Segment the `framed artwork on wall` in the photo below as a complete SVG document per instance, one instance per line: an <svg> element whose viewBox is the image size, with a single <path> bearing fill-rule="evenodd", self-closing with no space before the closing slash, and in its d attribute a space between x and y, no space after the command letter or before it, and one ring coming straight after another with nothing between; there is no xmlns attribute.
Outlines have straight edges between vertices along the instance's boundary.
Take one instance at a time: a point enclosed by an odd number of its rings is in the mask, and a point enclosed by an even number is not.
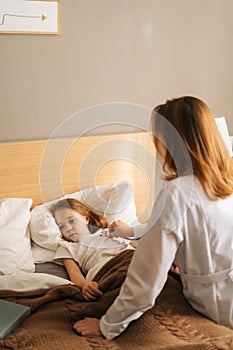
<svg viewBox="0 0 233 350"><path fill-rule="evenodd" d="M59 34L60 30L60 0L0 0L0 33L15 34Z"/></svg>

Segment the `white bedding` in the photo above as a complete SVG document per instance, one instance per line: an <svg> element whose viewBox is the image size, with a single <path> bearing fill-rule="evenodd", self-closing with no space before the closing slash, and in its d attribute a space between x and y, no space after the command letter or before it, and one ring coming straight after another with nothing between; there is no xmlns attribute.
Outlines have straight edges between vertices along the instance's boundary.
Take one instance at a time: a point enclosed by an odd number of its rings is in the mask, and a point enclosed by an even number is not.
<svg viewBox="0 0 233 350"><path fill-rule="evenodd" d="M55 252L49 249L46 249L41 247L34 242L32 240L31 245L32 256L33 258L35 263L41 263L52 262L54 258L55 254Z"/></svg>
<svg viewBox="0 0 233 350"><path fill-rule="evenodd" d="M39 289L46 289L60 285L71 284L73 283L66 279L48 274L44 273L25 273L21 272L23 273L19 273L12 275L8 275L0 276L0 289L5 290L24 291L33 291Z"/></svg>

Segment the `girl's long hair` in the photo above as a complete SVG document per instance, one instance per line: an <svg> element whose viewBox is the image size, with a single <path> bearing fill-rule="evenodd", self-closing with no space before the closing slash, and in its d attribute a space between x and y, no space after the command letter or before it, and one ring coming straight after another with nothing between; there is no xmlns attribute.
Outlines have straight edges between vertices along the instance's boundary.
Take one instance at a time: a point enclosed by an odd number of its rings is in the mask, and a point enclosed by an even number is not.
<svg viewBox="0 0 233 350"><path fill-rule="evenodd" d="M61 200L54 205L51 209L52 214L54 215L56 211L62 208L68 208L79 213L79 214L83 216L87 216L89 220L88 224L88 228L91 233L97 232L96 231L100 228L107 228L109 224L105 217L90 207L86 204L76 199L72 198L66 198L68 199Z"/></svg>
<svg viewBox="0 0 233 350"><path fill-rule="evenodd" d="M185 96L173 100L169 100L164 104L159 105L155 107L152 113L151 124L153 136L153 140L157 151L164 159L163 165L164 179L168 181L178 177L193 173L199 180L205 192L210 199L225 198L233 193L233 162L216 125L213 114L207 105L197 97Z"/></svg>

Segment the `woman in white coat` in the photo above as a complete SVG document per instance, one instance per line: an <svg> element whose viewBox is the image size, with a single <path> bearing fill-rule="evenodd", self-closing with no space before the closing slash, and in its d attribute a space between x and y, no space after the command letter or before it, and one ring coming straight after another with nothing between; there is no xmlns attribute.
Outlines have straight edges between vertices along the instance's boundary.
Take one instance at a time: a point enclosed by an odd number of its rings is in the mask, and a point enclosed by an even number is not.
<svg viewBox="0 0 233 350"><path fill-rule="evenodd" d="M155 148L163 160L163 167L166 184L155 203L149 223L132 228L116 222L113 235L124 237L130 236L141 237L129 267L126 279L116 300L101 319L88 318L74 323L74 328L80 335L102 335L111 340L124 331L130 322L138 318L147 310L153 306L166 281L171 264L175 262L180 272L184 295L193 308L217 323L233 328L233 162L217 129L214 118L208 106L202 101L194 97L186 96L171 100L154 108L151 119L151 123Z"/></svg>

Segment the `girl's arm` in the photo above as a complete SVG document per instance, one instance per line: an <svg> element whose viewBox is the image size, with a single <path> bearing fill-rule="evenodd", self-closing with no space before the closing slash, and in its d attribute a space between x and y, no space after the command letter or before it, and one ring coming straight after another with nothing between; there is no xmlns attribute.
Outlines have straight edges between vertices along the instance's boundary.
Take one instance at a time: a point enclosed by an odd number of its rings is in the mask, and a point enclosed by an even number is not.
<svg viewBox="0 0 233 350"><path fill-rule="evenodd" d="M63 261L65 267L70 278L70 280L81 288L84 298L88 300L93 300L98 298L98 297L102 295L102 292L99 290L97 282L91 281L87 281L83 275L77 263L71 258L64 258Z"/></svg>
<svg viewBox="0 0 233 350"><path fill-rule="evenodd" d="M86 281L86 280L81 271L77 263L71 258L64 258L63 261L65 267L71 281L77 285L82 288L84 285Z"/></svg>

